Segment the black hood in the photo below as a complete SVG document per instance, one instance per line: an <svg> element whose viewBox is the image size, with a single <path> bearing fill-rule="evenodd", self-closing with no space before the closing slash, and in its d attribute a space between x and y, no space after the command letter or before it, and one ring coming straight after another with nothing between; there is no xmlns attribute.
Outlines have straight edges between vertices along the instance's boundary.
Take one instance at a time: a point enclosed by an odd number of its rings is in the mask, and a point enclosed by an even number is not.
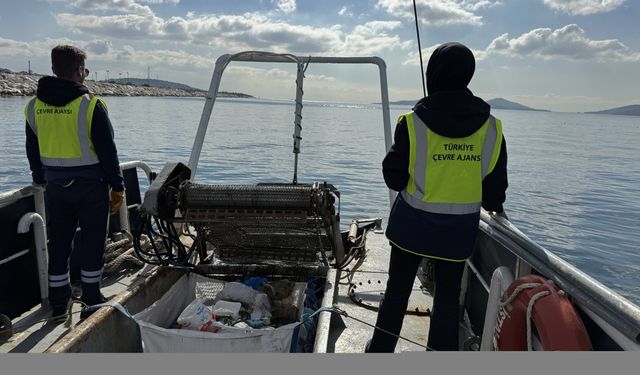
<svg viewBox="0 0 640 375"><path fill-rule="evenodd" d="M75 82L50 76L45 76L38 81L37 94L37 98L48 104L55 106L63 106L82 95L83 95L89 92L88 88L82 84Z"/></svg>
<svg viewBox="0 0 640 375"><path fill-rule="evenodd" d="M465 46L459 43L453 42L444 44L435 49L429 60L426 72L428 96L422 99L414 106L413 110L431 130L442 136L457 138L469 136L479 129L487 121L490 111L490 106L483 100L473 95L467 87L475 71L475 60L472 52Z"/></svg>
<svg viewBox="0 0 640 375"><path fill-rule="evenodd" d="M426 74L428 96L441 91L463 90L467 87L473 76L475 69L475 59L472 52L465 46L456 42L442 44L434 50L428 62Z"/></svg>

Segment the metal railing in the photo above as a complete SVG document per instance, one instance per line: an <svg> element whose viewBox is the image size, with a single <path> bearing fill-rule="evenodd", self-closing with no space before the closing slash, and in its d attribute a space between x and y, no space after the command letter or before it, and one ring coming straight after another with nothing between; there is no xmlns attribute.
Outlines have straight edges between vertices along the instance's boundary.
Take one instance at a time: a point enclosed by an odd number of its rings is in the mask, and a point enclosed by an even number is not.
<svg viewBox="0 0 640 375"><path fill-rule="evenodd" d="M38 185L31 185L21 188L15 189L4 192L0 192L0 207L4 207L30 196L33 196L34 200L35 212L28 212L22 215L17 227L17 233L21 234L28 233L31 226L33 225L34 237L34 242L36 253L40 291L41 303L46 304L48 297L48 254L46 220L45 195L46 187ZM130 226L128 214L128 206L125 192L124 201L118 213L120 221L120 227L123 232L130 233ZM141 161L122 162L120 166L123 171L134 168L139 168L143 170L150 182L153 174L152 169L145 163ZM8 263L29 253L29 248L14 254L6 258L0 260L0 265Z"/></svg>
<svg viewBox="0 0 640 375"><path fill-rule="evenodd" d="M502 245L523 261L552 281L573 298L573 301L625 350L640 350L640 308L628 300L530 239L509 221L493 216L482 210L481 214L480 229L493 239ZM516 278L523 275L515 275Z"/></svg>

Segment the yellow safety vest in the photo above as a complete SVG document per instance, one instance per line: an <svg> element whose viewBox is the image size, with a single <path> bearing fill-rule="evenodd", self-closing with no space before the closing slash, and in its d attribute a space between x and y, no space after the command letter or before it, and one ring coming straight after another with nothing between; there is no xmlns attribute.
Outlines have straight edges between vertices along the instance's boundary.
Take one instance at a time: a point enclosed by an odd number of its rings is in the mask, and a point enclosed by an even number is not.
<svg viewBox="0 0 640 375"><path fill-rule="evenodd" d="M55 106L47 104L36 97L31 99L25 108L25 116L28 123L38 138L40 158L44 166L68 167L92 165L99 163L91 137L91 127L93 114L95 106L99 101L106 107L105 103L100 99L89 94L85 94L62 106Z"/></svg>
<svg viewBox="0 0 640 375"><path fill-rule="evenodd" d="M479 212L481 208L482 196L482 181L495 167L501 147L502 139L502 126L501 121L492 116L475 132L467 137L453 138L442 136L430 130L415 113L411 112L400 116L406 119L410 143L409 178L407 186L401 193L405 201L412 207L431 213L461 215Z"/></svg>

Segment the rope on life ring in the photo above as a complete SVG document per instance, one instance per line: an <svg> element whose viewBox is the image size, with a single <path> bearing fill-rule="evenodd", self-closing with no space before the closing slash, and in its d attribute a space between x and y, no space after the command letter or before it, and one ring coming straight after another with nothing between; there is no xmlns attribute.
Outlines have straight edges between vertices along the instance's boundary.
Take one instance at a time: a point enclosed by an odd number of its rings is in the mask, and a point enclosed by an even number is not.
<svg viewBox="0 0 640 375"><path fill-rule="evenodd" d="M499 304L499 310L497 316L497 323L493 333L496 350L532 350L532 322L537 329L542 346L544 350L567 350L576 351L593 349L585 327L569 299L551 281L537 275L528 275L512 282L505 292L503 300Z"/></svg>
<svg viewBox="0 0 640 375"><path fill-rule="evenodd" d="M535 303L538 299L549 295L550 293L547 291L541 291L532 296L532 297L529 301L527 308L527 314L526 318L527 324L527 348L528 352L533 350L532 345L532 334L531 329L532 313L533 307Z"/></svg>

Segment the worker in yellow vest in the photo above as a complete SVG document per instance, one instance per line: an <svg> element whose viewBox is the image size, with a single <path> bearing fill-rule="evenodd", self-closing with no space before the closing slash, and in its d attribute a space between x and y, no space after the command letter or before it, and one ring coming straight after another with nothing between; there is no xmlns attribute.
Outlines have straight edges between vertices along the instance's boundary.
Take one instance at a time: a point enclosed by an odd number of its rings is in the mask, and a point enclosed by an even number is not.
<svg viewBox="0 0 640 375"><path fill-rule="evenodd" d="M46 199L49 231L49 254L48 277L49 300L54 321L65 322L71 297L69 262L72 249L71 245L78 225L81 229L80 255L82 290L82 301L88 306L105 302L100 290L109 213L118 211L124 200L124 185L112 128L105 103L91 93L83 83L89 72L85 67L86 54L75 46L59 45L51 50L52 69L56 77L46 76L39 80L36 97L32 98L25 107L26 129L26 149L34 184L46 186Z"/></svg>
<svg viewBox="0 0 640 375"><path fill-rule="evenodd" d="M388 187L399 192L391 211L386 231L391 247L387 286L379 311L373 336L365 348L365 352L394 352L418 267L426 257L433 266L435 290L427 344L427 350L448 351L458 350L459 304L461 281L466 259L471 256L477 233L481 207L506 218L503 208L507 186L507 152L501 121L490 114L490 106L467 88L475 69L475 60L472 52L461 43L446 43L435 49L429 60L426 75L428 96L418 101L411 112L400 116L394 133L394 144L383 161L383 176Z"/></svg>

